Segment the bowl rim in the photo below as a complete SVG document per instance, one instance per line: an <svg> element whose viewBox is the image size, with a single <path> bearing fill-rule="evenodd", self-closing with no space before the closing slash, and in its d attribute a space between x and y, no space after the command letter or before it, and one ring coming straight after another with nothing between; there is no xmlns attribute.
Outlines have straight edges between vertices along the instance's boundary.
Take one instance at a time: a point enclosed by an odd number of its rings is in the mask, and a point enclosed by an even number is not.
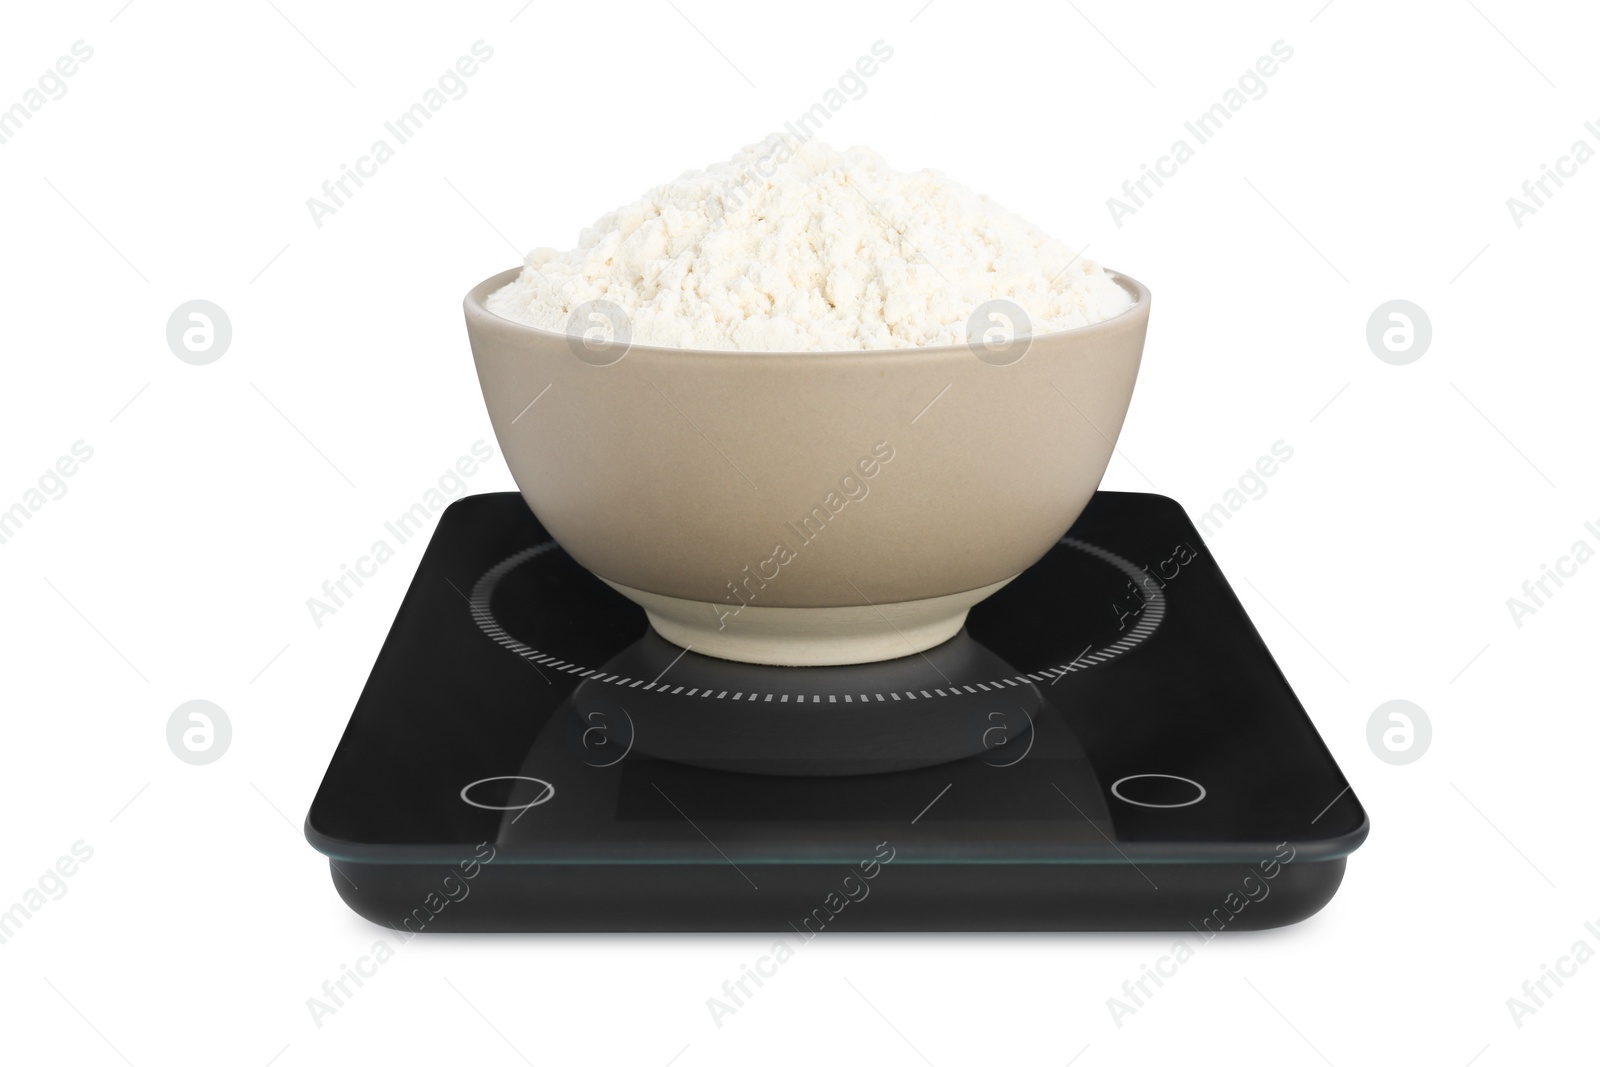
<svg viewBox="0 0 1600 1067"><path fill-rule="evenodd" d="M892 348L836 350L772 350L708 349L629 343L628 354L646 353L664 358L717 358L726 360L743 358L786 362L800 359L838 361L914 357L920 361L950 357L973 358L972 346L965 344ZM525 335L529 341L546 344L567 343L571 335L547 330L501 316L487 308L486 297L521 274L523 267L515 267L484 279L465 295L464 306L469 326L478 323L511 333ZM1142 283L1123 273L1105 268L1106 274L1133 297L1134 301L1127 309L1108 319L1070 329L1033 334L1031 343L1050 342L1065 338L1087 338L1127 328L1130 324L1148 317L1151 301L1151 291Z"/></svg>

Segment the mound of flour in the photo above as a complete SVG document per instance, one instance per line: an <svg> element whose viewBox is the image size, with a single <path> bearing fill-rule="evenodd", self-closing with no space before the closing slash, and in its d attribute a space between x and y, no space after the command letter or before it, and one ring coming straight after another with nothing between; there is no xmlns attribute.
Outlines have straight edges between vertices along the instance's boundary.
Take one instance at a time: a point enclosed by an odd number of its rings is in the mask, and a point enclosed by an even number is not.
<svg viewBox="0 0 1600 1067"><path fill-rule="evenodd" d="M969 318L987 300L1008 299L1024 309L1035 335L1079 327L1115 316L1130 307L1132 297L1097 266L1001 206L933 171L901 174L865 147L840 152L818 141L776 135L702 171L691 171L598 220L570 251L534 249L517 279L490 295L486 306L503 317L555 332L568 332L572 311L588 301L607 300L626 310L634 344L748 351L827 351L900 348L967 343Z"/></svg>

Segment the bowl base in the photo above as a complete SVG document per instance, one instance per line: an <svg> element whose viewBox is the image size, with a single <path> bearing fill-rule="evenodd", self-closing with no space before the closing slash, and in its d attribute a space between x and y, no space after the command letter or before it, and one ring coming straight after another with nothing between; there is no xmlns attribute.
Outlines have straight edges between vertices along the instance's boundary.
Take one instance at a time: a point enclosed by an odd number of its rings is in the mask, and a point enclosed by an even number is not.
<svg viewBox="0 0 1600 1067"><path fill-rule="evenodd" d="M778 666L828 666L885 661L915 654L945 642L961 630L969 609L1006 585L1014 576L976 589L922 600L841 607L770 607L694 601L641 591L601 578L607 585L644 608L654 630L669 642L702 654L735 661Z"/></svg>

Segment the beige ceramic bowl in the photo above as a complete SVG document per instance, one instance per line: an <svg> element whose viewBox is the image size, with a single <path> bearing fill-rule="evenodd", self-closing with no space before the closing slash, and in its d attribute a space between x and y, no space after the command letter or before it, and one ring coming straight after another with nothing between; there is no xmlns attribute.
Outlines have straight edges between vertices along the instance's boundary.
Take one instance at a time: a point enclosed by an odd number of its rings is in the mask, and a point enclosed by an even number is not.
<svg viewBox="0 0 1600 1067"><path fill-rule="evenodd" d="M516 277L514 269L483 281L464 300L468 333L490 418L511 472L537 519L577 562L644 608L657 633L680 646L727 659L782 665L844 664L890 659L930 648L959 632L968 610L1039 559L1079 517L1107 467L1131 398L1149 317L1150 291L1130 278L1114 275L1136 303L1115 319L1071 331L1034 336L1024 348L941 347L832 353L727 352L623 345L598 346L501 318L485 308L487 296Z"/></svg>

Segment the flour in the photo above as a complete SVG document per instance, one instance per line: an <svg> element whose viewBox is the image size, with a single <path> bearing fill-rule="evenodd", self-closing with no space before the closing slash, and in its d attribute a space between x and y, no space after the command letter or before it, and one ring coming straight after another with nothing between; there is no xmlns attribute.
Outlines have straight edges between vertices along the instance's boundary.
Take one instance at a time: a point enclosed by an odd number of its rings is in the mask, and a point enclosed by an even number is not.
<svg viewBox="0 0 1600 1067"><path fill-rule="evenodd" d="M868 148L834 149L820 141L775 135L726 161L685 174L598 220L569 252L534 249L519 277L488 297L487 307L498 315L550 331L580 333L587 323L568 328L573 310L590 300L609 300L628 313L633 344L744 351L833 351L966 344L970 317L988 300L1010 300L1024 309L1035 335L1071 329L1113 317L1130 307L1133 298L1099 267L1026 221L936 172L898 173Z"/></svg>

